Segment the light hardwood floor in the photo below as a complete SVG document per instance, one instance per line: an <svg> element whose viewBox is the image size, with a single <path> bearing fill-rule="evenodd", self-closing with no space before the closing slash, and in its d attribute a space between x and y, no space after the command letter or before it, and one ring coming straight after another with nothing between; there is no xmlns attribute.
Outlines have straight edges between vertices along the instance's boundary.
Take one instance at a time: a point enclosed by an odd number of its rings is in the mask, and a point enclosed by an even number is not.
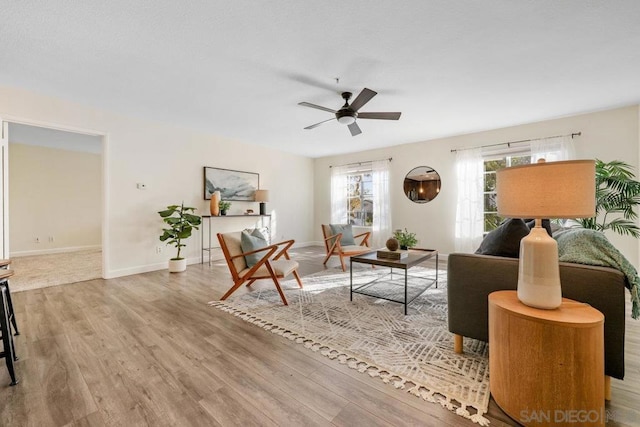
<svg viewBox="0 0 640 427"><path fill-rule="evenodd" d="M207 305L208 301L219 298L230 285L228 270L220 261L211 265L190 265L186 273L174 274L161 271L108 280L97 280L16 293L13 298L21 335L15 338L19 360L17 364L18 386L10 387L4 360L0 361L0 426L134 426L138 425L211 426L219 425L300 426L324 425L347 426L471 426L476 425L444 409L355 371ZM624 382L613 380L613 401L606 407L612 417L607 426L631 426L639 419L640 385L640 322L627 319L627 376ZM305 275L322 270L322 247L293 250L293 255L301 264L300 272ZM492 426L516 425L492 401L488 416Z"/></svg>

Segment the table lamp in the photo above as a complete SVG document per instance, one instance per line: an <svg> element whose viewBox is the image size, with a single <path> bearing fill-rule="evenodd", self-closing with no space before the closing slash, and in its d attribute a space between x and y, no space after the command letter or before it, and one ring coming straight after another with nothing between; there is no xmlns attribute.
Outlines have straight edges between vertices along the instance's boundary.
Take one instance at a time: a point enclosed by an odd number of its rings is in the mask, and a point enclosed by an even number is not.
<svg viewBox="0 0 640 427"><path fill-rule="evenodd" d="M260 202L260 215L266 215L266 203L264 203L268 201L268 190L256 190L255 193L255 201Z"/></svg>
<svg viewBox="0 0 640 427"><path fill-rule="evenodd" d="M595 161L589 160L559 161L546 163L543 158L536 164L517 166L498 170L496 187L498 215L509 218L535 218L535 227L520 241L519 267L517 291L518 299L526 305L543 309L553 309L559 307L562 301L557 243L541 225L542 218L585 218L595 216Z"/></svg>

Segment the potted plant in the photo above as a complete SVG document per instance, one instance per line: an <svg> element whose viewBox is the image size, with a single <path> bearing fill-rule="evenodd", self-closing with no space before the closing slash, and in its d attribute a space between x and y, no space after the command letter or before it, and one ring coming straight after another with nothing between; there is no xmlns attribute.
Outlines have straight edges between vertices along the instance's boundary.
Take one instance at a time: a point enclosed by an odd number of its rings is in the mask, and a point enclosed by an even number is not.
<svg viewBox="0 0 640 427"><path fill-rule="evenodd" d="M416 233L409 232L405 227L404 231L400 229L395 230L394 234L394 238L397 239L401 249L405 250L412 247L416 246L417 242Z"/></svg>
<svg viewBox="0 0 640 427"><path fill-rule="evenodd" d="M613 161L606 163L596 158L595 165L596 177L595 181L596 189L596 216L591 218L583 218L576 220L585 228L604 231L609 229L621 235L629 235L636 238L640 238L640 229L635 222L638 216L635 209L640 203L640 182L634 180L633 166L621 161ZM612 219L610 214L614 214Z"/></svg>
<svg viewBox="0 0 640 427"><path fill-rule="evenodd" d="M231 206L231 202L225 201L220 201L219 204L220 214L222 215L226 215L227 211Z"/></svg>
<svg viewBox="0 0 640 427"><path fill-rule="evenodd" d="M157 212L168 226L168 228L163 229L163 234L159 237L160 241L164 242L168 245L174 245L177 249L177 255L169 260L169 272L181 272L186 270L186 259L180 256L181 248L186 246L182 241L190 237L193 229L198 229L197 226L201 224L201 217L191 214L197 209L192 207L185 207L183 202L181 205L169 205L166 210Z"/></svg>

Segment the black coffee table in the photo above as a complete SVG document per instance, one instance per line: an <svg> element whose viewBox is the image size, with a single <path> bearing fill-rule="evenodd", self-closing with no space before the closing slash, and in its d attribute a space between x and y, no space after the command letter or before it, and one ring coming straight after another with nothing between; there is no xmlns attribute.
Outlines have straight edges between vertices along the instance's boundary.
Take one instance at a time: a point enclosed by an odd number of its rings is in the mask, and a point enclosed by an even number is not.
<svg viewBox="0 0 640 427"><path fill-rule="evenodd" d="M407 315L407 305L421 294L427 289L434 285L437 289L438 273L438 251L430 249L418 249L414 248L409 250L408 256L399 260L394 260L383 258L379 258L376 251L374 251L350 257L350 300L353 301L353 293L361 294L404 304L404 314ZM436 260L436 274L435 279L427 278L420 278L427 281L426 286L417 293L410 299L408 299L408 292L407 281L409 269L434 257ZM388 277L393 278L393 269L400 269L404 270L404 299L400 300L386 297L376 293L368 291L375 284L384 280ZM369 282L354 288L353 283L353 263L369 264L377 266L390 267L390 272Z"/></svg>

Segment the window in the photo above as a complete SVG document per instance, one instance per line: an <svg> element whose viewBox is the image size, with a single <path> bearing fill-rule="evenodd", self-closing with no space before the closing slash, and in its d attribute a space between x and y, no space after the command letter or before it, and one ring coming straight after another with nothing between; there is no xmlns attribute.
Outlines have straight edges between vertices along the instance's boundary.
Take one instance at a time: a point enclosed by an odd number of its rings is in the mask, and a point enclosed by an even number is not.
<svg viewBox="0 0 640 427"><path fill-rule="evenodd" d="M496 188L496 171L506 167L529 164L531 163L531 157L529 153L526 154L520 153L517 155L508 155L500 157L496 157L486 158L484 162L484 234L494 230L502 222L503 218L497 215Z"/></svg>
<svg viewBox="0 0 640 427"><path fill-rule="evenodd" d="M347 195L346 199L347 205L347 219L349 224L360 226L373 226L373 203L374 205L372 175L371 170L354 172L347 175Z"/></svg>

